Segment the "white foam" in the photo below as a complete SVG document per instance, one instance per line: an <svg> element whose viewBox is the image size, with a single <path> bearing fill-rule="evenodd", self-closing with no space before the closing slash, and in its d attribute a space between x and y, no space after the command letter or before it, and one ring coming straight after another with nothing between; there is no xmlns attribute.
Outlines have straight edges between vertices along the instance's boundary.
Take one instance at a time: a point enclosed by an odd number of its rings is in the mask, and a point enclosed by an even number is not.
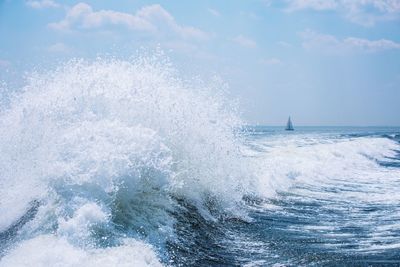
<svg viewBox="0 0 400 267"><path fill-rule="evenodd" d="M107 222L108 217L106 213L102 211L100 207L94 203L86 203L77 210L76 210L72 218L65 219L63 218L59 218L58 225L59 225L58 232L59 235L63 235L74 240L84 239L90 237L90 228L92 225L96 225Z"/></svg>
<svg viewBox="0 0 400 267"><path fill-rule="evenodd" d="M259 163L263 163L260 173L264 174L265 178L258 188L260 193L269 192L271 185L276 190L290 193L286 200L303 203L319 204L315 206L316 211L321 210L321 218L317 220L306 213L303 219L309 220L311 224L294 224L287 227L292 234L317 233L322 238L326 238L324 246L334 248L338 250L352 250L358 253L368 253L372 251L396 249L400 244L397 232L399 228L397 208L400 198L398 191L400 187L400 169L381 165L379 161L387 161L396 160L396 153L399 149L399 144L393 140L377 137L340 138L320 135L314 136L304 134L288 137L281 135L270 139L266 138L257 140L258 152L252 155ZM364 235L360 237L357 231L351 232L342 229L363 228ZM335 220L325 219L330 213L337 216ZM343 241L338 245L337 240ZM352 242L353 247L348 246ZM290 210L285 212L290 214Z"/></svg>
<svg viewBox="0 0 400 267"><path fill-rule="evenodd" d="M256 154L257 159L260 165L260 171L265 177L258 187L262 195L264 189L269 195L271 188L284 191L297 184L302 184L306 185L304 194L309 197L313 196L317 199L324 196L328 199L337 195L324 190L312 191L308 187L331 188L341 191L343 199L355 199L367 201L397 202L400 198L394 191L398 187L400 170L396 169L388 169L380 165L377 161L396 156L394 150L399 149L399 145L394 141L384 138L380 138L330 139L326 138L314 139L305 146L304 136L296 136L287 140L283 137L273 139L271 143L266 139L260 142L264 144L265 150ZM303 190L299 187L298 191Z"/></svg>
<svg viewBox="0 0 400 267"><path fill-rule="evenodd" d="M27 240L4 258L4 262L22 264L29 261L44 265L58 262L73 266L79 262L92 262L96 257L105 261L96 250L84 250L95 241L91 230L94 226L111 229L115 221L130 232L157 243L172 235L173 220L168 212L173 206L170 195L182 197L198 206L204 216L209 216L205 202L212 199L225 211L242 215L239 207L243 196L250 187L254 178L240 152L240 145L234 131L242 124L234 108L222 93L213 90L223 84L208 85L203 82L183 81L163 58L156 56L152 58L137 58L131 62L115 60L71 61L55 70L30 75L24 88L20 89L10 100L9 106L0 112L0 211L14 210L3 214L0 229L7 229L26 211L33 200L38 200L41 204L35 217L23 226L18 233L18 240ZM120 255L131 246L103 249L102 252ZM19 259L25 250L31 251L25 259ZM69 251L71 255L62 255L63 250Z"/></svg>
<svg viewBox="0 0 400 267"><path fill-rule="evenodd" d="M21 243L0 260L0 267L14 267L35 266L39 267L56 266L62 267L85 266L155 266L162 266L153 250L146 244L130 239L125 241L123 245L115 247L84 249L71 245L68 241L62 238L58 238L52 235L41 235Z"/></svg>
<svg viewBox="0 0 400 267"><path fill-rule="evenodd" d="M55 70L31 75L25 87L12 97L7 108L0 112L0 212L4 211L1 216L0 231L7 229L20 218L34 200L39 200L41 204L35 217L18 231L18 240L25 240L3 257L2 264L16 265L31 262L44 265L58 264L68 266L91 264L118 265L123 262L151 264L159 262L152 248L133 240L119 247L96 248L96 241L91 230L98 227L112 231L114 223L156 244L172 237L174 221L169 212L175 206L170 195L182 197L196 205L205 218L212 218L206 207L209 201L215 203L222 211L246 218L241 209L243 195L247 193L270 197L278 190L286 190L295 184L330 186L332 182L342 188L353 186L351 180L356 179L362 190L344 191L343 198L367 201L398 201L400 197L393 197L396 186L389 186L397 181L399 172L386 172L374 161L393 154L390 149L399 148L393 141L377 138L361 138L336 141L312 137L274 140L256 144L266 150L259 153L245 149L234 131L242 125L235 109L221 92L212 90L224 84L207 85L201 82L183 81L167 62L156 58L139 58L131 62L115 60L98 60L94 62L76 61L69 62ZM375 190L371 185L379 184L380 179L385 180L385 190ZM333 197L329 192L315 192L316 197ZM313 195L308 190L306 196Z"/></svg>

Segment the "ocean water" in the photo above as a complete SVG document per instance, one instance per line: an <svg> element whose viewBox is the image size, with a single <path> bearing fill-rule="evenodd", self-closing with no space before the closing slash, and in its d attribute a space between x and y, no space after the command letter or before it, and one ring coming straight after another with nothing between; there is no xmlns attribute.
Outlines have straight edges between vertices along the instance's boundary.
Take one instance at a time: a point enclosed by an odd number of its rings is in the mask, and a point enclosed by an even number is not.
<svg viewBox="0 0 400 267"><path fill-rule="evenodd" d="M240 118L240 112L227 94L226 85L219 80L186 79L162 56L156 55L123 61L113 59L89 61L76 60L65 63L55 69L39 71L28 75L22 88L9 88L1 84L0 138L0 266L400 266L400 128L379 127L298 127L292 132L285 132L282 127L248 126Z"/></svg>

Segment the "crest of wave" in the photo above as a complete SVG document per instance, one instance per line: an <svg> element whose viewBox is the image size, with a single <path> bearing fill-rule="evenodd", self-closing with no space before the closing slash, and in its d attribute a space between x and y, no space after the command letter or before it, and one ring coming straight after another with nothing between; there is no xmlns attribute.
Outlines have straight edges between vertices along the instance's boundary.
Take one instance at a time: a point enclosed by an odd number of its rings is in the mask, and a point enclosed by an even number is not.
<svg viewBox="0 0 400 267"><path fill-rule="evenodd" d="M80 247L99 242L90 229L101 226L105 229L115 228L127 231L142 229L142 233L151 240L158 240L160 235L171 231L172 220L166 218L173 207L171 196L185 199L195 204L204 215L208 214L206 207L209 200L226 210L234 212L236 206L251 183L248 170L239 151L240 147L235 131L241 124L234 107L223 95L220 82L183 81L163 56L154 56L125 61L113 59L99 59L92 62L81 60L70 61L54 70L30 75L25 86L11 97L7 108L2 109L0 115L0 157L1 209L0 231L6 231L28 208L32 201L41 201L35 218L24 226L20 232L22 239L32 239L29 244L48 238L37 236L52 233L74 245ZM61 244L65 241L52 241Z"/></svg>

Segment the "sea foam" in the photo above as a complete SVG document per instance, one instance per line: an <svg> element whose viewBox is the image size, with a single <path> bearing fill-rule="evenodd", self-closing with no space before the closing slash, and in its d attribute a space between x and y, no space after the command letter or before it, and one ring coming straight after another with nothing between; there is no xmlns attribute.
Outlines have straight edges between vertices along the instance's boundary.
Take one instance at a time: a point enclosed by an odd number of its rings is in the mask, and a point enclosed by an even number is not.
<svg viewBox="0 0 400 267"><path fill-rule="evenodd" d="M237 129L242 125L235 107L218 88L224 88L224 83L182 80L166 59L159 55L152 57L142 57L126 61L112 59L91 61L75 60L66 63L56 69L28 75L26 85L12 94L7 105L3 106L0 115L0 180L1 212L0 231L7 233L6 252L0 263L4 266L22 266L26 265L47 266L57 263L61 266L118 264L128 258L137 260L138 265L157 265L166 238L173 239L173 219L170 214L176 204L175 199L182 199L196 206L201 214L209 219L215 218L209 211L210 203L225 214L240 214L242 199L252 185L253 176L243 158ZM38 203L30 220L22 222L21 218L33 203ZM157 245L157 252L135 240L140 240Z"/></svg>

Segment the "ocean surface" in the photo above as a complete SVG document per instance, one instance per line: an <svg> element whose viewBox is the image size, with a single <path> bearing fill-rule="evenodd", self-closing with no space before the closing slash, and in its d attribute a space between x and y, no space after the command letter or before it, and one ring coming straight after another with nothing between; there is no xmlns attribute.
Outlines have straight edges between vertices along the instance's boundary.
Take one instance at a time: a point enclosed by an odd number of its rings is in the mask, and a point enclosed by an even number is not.
<svg viewBox="0 0 400 267"><path fill-rule="evenodd" d="M296 127L296 116L292 113L295 131L283 131L284 127L246 126L237 107L226 95L226 85L219 81L184 80L168 63L154 56L127 61L99 59L93 62L78 60L68 62L57 68L28 75L24 87L15 89L1 85L0 134L0 266L296 266L400 266L400 127Z"/></svg>

